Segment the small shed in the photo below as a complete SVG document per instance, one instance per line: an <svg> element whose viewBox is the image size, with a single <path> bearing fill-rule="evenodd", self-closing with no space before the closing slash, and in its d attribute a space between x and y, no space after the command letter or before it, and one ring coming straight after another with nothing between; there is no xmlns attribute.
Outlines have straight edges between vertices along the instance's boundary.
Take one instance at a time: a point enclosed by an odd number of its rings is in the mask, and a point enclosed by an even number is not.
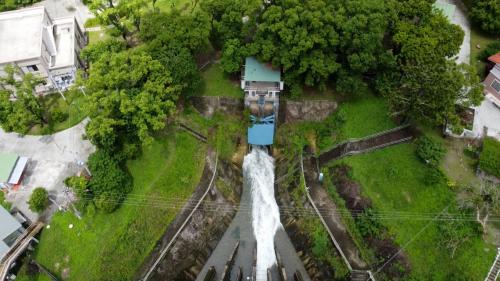
<svg viewBox="0 0 500 281"><path fill-rule="evenodd" d="M0 188L9 188L14 185L19 184L24 171L28 162L28 157L21 157L17 155L8 153L0 153Z"/></svg>

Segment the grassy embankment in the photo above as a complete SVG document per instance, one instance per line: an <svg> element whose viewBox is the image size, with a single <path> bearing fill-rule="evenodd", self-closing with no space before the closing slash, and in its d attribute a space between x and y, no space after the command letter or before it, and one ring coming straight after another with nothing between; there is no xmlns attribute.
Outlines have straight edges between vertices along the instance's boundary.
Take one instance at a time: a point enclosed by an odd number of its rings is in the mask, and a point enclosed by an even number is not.
<svg viewBox="0 0 500 281"><path fill-rule="evenodd" d="M66 276L65 280L131 280L139 267L152 250L156 243L179 210L170 208L169 202L182 202L189 198L197 184L203 170L206 147L184 132L175 132L171 130L157 138L151 146L145 149L143 154L138 159L128 161L127 166L133 178L133 190L119 209L112 214L94 213L86 213L80 221L71 213L57 213L50 222L51 227L43 231L35 256L36 260L60 277ZM72 230L67 226L74 224ZM44 280L35 278L36 281Z"/></svg>
<svg viewBox="0 0 500 281"><path fill-rule="evenodd" d="M362 194L371 200L375 211L392 213L399 212L409 212L416 214L438 213L448 206L455 204L456 194L444 183L431 186L424 184L427 167L415 156L415 144L407 143L377 151L340 160L336 163L345 163L353 168L353 178L362 185ZM438 222L430 222L429 226L417 235L430 221L411 219L402 220L389 218L381 221L389 230L399 246L407 245L404 250L410 261L412 270L411 276L425 280L446 280L454 272L458 272L468 280L480 280L485 276L496 253L495 247L484 242L479 235L474 237L459 249L452 259L451 252L440 244L441 235L438 229ZM345 124L342 130L343 138L359 137L371 134L381 130L388 129L394 125L384 112L387 112L384 102L374 100L358 101L344 103L341 107L345 112ZM459 148L449 149L443 167L447 172L458 169L457 174L464 170L470 173L471 168L468 163L457 165L453 160L463 156ZM454 142L440 140L448 146ZM436 134L432 138L440 138Z"/></svg>

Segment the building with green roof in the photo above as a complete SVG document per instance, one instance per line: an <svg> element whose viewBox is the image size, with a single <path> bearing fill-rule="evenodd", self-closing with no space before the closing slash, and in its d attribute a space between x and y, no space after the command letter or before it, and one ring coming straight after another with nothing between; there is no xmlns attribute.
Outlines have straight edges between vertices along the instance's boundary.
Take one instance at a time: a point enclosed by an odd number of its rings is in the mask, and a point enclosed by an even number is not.
<svg viewBox="0 0 500 281"><path fill-rule="evenodd" d="M28 157L20 157L17 155L9 153L0 153L0 188L8 188L20 182L23 173L28 161Z"/></svg>

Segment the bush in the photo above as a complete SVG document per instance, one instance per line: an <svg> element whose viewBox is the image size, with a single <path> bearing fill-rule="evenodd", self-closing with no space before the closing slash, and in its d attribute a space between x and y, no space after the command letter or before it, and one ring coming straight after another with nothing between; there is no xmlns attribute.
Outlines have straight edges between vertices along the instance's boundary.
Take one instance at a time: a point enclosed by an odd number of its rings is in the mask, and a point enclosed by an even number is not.
<svg viewBox="0 0 500 281"><path fill-rule="evenodd" d="M359 216L355 218L355 222L360 234L364 237L380 238L382 234L383 230L382 226L373 213L372 209L365 209Z"/></svg>
<svg viewBox="0 0 500 281"><path fill-rule="evenodd" d="M6 210L10 210L12 206L10 202L5 201L5 193L1 191L0 192L0 205L6 209Z"/></svg>
<svg viewBox="0 0 500 281"><path fill-rule="evenodd" d="M436 184L445 182L447 178L445 174L440 168L436 167L430 167L426 173L425 174L424 183L427 185L436 185Z"/></svg>
<svg viewBox="0 0 500 281"><path fill-rule="evenodd" d="M482 151L479 160L479 165L480 169L490 174L500 178L500 142L490 137L487 137L484 139Z"/></svg>
<svg viewBox="0 0 500 281"><path fill-rule="evenodd" d="M94 202L97 208L107 212L113 212L131 189L131 176L123 170L116 159L112 157L109 153L101 149L92 154L89 158L88 165L92 175L89 185L91 191L94 196Z"/></svg>
<svg viewBox="0 0 500 281"><path fill-rule="evenodd" d="M442 160L446 152L446 150L442 144L436 141L435 141L428 137L422 135L417 141L417 147L416 151L417 155L421 160L430 165L434 167L438 167Z"/></svg>
<svg viewBox="0 0 500 281"><path fill-rule="evenodd" d="M64 112L59 109L55 109L51 112L50 117L51 115L51 121L54 122L60 123L64 121L68 118L68 113Z"/></svg>
<svg viewBox="0 0 500 281"><path fill-rule="evenodd" d="M48 194L47 190L41 187L36 187L38 188L35 188L28 202L28 203L30 210L35 211L33 212L39 213L43 212L48 206L49 205Z"/></svg>

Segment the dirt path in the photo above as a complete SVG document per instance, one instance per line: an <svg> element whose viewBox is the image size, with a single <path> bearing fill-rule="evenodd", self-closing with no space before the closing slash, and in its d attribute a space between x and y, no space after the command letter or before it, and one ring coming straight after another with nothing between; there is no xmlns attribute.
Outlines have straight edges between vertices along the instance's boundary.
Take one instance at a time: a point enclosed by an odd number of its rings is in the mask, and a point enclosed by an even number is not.
<svg viewBox="0 0 500 281"><path fill-rule="evenodd" d="M304 173L306 185L309 189L309 193L317 208L321 210L328 210L328 212L324 211L320 212L329 229L337 241L341 250L354 270L367 270L369 266L361 257L360 253L356 245L352 239L342 221L342 219L337 211L337 207L331 199L329 195L321 185L318 180L318 175L316 167L315 159L312 158L304 160Z"/></svg>

